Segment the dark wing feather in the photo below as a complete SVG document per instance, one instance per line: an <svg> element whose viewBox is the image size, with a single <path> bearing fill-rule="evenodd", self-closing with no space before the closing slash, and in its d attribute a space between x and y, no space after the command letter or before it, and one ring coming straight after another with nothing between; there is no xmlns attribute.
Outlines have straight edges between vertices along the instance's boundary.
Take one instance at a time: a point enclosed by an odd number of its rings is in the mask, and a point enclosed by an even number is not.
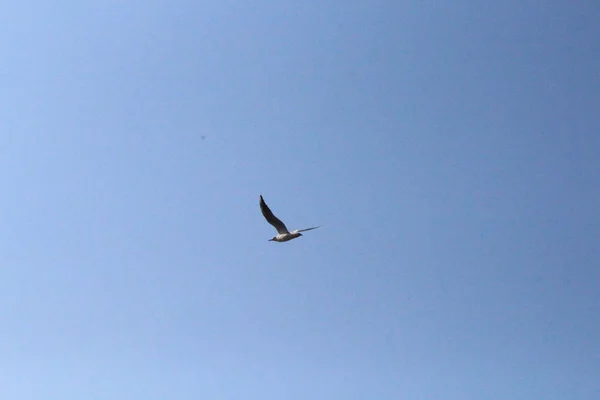
<svg viewBox="0 0 600 400"><path fill-rule="evenodd" d="M281 234L289 233L289 232L284 223L275 216L264 201L264 200L261 194L260 199L260 205L261 211L266 220L273 226L274 226L278 233Z"/></svg>
<svg viewBox="0 0 600 400"><path fill-rule="evenodd" d="M302 232L311 230L319 228L321 226L317 226L313 227L304 229L300 229L295 232Z"/></svg>

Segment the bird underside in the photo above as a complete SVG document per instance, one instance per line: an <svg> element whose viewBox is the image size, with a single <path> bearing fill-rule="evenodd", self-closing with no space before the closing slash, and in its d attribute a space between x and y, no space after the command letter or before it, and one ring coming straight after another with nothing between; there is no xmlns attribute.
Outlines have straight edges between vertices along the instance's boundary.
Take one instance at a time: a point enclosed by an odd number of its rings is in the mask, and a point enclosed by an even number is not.
<svg viewBox="0 0 600 400"><path fill-rule="evenodd" d="M291 232L293 233L288 233L280 234L276 235L273 239L273 241L280 242L285 242L296 238L303 235L300 235L302 234L295 232Z"/></svg>

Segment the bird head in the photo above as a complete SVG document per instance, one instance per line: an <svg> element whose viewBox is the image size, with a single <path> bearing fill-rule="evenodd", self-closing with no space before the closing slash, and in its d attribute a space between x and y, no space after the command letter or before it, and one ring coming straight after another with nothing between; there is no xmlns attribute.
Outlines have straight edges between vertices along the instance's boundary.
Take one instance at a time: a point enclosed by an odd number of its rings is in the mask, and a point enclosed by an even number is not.
<svg viewBox="0 0 600 400"><path fill-rule="evenodd" d="M274 238L269 239L269 241L275 241L275 238L277 237L272 237Z"/></svg>

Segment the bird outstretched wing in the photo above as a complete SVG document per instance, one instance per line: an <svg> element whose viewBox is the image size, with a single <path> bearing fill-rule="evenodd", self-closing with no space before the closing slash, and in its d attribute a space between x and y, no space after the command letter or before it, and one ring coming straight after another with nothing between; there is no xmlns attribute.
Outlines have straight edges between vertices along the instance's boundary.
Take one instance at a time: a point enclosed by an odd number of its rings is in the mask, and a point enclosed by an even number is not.
<svg viewBox="0 0 600 400"><path fill-rule="evenodd" d="M260 205L261 211L266 220L277 230L278 234L283 234L290 233L284 223L275 216L269 208L261 195L260 198Z"/></svg>
<svg viewBox="0 0 600 400"><path fill-rule="evenodd" d="M321 226L317 226L313 227L304 229L295 230L294 232L302 232L311 230L319 228Z"/></svg>

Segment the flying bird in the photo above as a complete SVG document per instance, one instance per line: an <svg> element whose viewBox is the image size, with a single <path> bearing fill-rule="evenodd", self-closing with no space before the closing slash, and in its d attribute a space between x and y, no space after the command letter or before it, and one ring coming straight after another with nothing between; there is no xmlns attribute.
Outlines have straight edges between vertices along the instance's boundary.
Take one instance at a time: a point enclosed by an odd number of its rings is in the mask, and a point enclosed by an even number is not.
<svg viewBox="0 0 600 400"><path fill-rule="evenodd" d="M268 241L285 242L291 240L300 236L304 236L300 232L312 230L318 228L319 226L303 229L296 230L289 232L285 224L274 215L265 202L261 194L260 197L260 205L261 211L266 220L277 230L278 234Z"/></svg>

